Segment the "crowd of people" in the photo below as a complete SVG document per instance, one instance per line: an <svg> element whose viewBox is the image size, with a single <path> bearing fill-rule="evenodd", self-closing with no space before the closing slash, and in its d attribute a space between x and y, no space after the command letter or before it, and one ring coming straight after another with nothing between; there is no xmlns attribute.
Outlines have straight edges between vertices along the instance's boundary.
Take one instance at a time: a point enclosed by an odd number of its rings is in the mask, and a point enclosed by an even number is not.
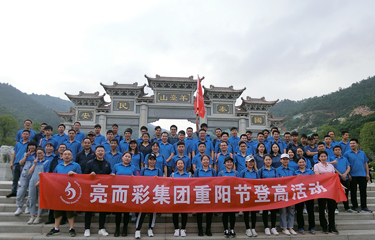
<svg viewBox="0 0 375 240"><path fill-rule="evenodd" d="M11 165L13 180L11 192L7 197L16 197L17 207L15 215L22 214L26 195L28 190L25 213L31 214L28 224L40 224L43 210L38 208L39 173L44 172L68 174L90 174L94 176L100 174L189 178L194 177L235 177L251 179L275 178L299 175L309 175L331 173L338 173L347 198L350 191L352 207L348 202L342 202L346 212L373 212L367 208L367 197L366 193L367 181L370 180L368 160L365 153L358 149L358 139L350 139L347 130L341 133L342 140L336 143L334 131L327 132L320 143L318 134L307 135L294 132L285 132L282 138L277 126L258 132L255 141L250 130L238 136L238 128L232 127L229 133L217 128L213 139L207 132L208 126L203 122L195 133L192 127L179 131L176 125L170 126L170 133L162 131L160 126L155 127L152 139L146 126L140 127L141 137L133 140L131 127L126 129L123 136L118 133L118 125L114 124L111 130L106 131L106 136L101 135L101 126L97 124L87 135L80 130L81 124L76 122L73 129L69 129L66 135L64 123L59 125L57 134L52 135L53 127L43 123L39 134L31 129L32 121L28 119L24 122L24 129L18 131ZM309 200L295 205L279 209L265 209L261 211L265 235L279 235L276 226L276 214L279 213L281 232L287 235L305 234L304 218L303 213L307 213L308 221L308 231L315 235L314 200ZM135 238L140 239L142 225L146 216L150 217L147 235L152 237L157 215L156 208L154 213L115 213L115 227L114 237L127 236L129 217L136 218ZM337 204L333 199L322 199L318 200L319 212L319 221L323 232L338 234L335 222L335 216L338 212ZM60 234L59 226L66 219L69 224L69 233L72 237L76 235L74 228L74 211L65 211L49 210L49 217L46 224L55 224L47 236ZM236 212L223 212L222 219L225 237L235 237ZM174 236L186 236L187 213L173 213ZM198 236L212 236L211 227L213 212L206 213L205 231L203 231L203 213L196 213ZM257 236L255 229L258 212L242 212L247 236ZM105 236L110 235L105 229L106 212L99 212L99 234ZM93 212L85 212L85 227L84 236L89 237ZM357 200L357 186L360 190L360 210ZM297 214L297 231L294 230L294 219ZM121 220L124 226L120 232ZM179 215L181 215L181 225L179 225ZM328 223L325 216L328 212ZM268 220L269 216L271 221L270 227Z"/></svg>

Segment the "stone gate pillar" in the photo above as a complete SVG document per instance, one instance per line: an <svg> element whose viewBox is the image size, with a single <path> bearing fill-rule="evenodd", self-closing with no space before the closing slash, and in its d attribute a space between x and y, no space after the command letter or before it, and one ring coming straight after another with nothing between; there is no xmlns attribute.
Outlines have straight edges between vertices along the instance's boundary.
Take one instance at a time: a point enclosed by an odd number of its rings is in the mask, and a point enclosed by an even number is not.
<svg viewBox="0 0 375 240"><path fill-rule="evenodd" d="M145 102L141 103L140 108L140 112L139 125L138 129L139 133L139 136L141 136L140 129L141 126L146 126L147 128L148 122L148 108L147 103L143 103Z"/></svg>
<svg viewBox="0 0 375 240"><path fill-rule="evenodd" d="M245 134L246 130L246 117L240 117L239 122L239 130L238 135Z"/></svg>
<svg viewBox="0 0 375 240"><path fill-rule="evenodd" d="M102 128L101 129L101 134L104 136L106 136L106 130L107 132L106 125L106 117L105 113L101 112L103 113L99 113L99 124L100 124Z"/></svg>

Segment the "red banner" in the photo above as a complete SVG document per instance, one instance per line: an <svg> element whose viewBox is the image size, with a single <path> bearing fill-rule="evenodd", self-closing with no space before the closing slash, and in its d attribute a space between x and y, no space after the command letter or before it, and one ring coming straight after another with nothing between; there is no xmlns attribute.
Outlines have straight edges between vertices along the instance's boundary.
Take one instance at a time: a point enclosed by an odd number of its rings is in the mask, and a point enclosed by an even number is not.
<svg viewBox="0 0 375 240"><path fill-rule="evenodd" d="M276 209L296 204L307 200L321 198L330 198L338 202L347 200L340 183L339 177L335 174L330 174L286 177L269 179L259 179L255 180L231 177L194 178L176 178L154 177L97 175L77 174L70 177L66 174L42 173L40 177L40 203L41 209L104 212L155 212L162 213L185 212L225 212L250 211Z"/></svg>

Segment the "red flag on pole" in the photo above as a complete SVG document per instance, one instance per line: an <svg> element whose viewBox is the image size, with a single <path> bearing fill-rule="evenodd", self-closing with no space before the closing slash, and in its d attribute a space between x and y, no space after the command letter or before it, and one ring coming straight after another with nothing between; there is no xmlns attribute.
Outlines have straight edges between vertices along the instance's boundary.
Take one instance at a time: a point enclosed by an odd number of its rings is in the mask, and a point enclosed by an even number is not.
<svg viewBox="0 0 375 240"><path fill-rule="evenodd" d="M195 107L195 113L199 115L202 118L204 118L205 113L205 109L204 102L203 93L201 83L201 81L198 75L197 84L197 93L196 95L194 107Z"/></svg>

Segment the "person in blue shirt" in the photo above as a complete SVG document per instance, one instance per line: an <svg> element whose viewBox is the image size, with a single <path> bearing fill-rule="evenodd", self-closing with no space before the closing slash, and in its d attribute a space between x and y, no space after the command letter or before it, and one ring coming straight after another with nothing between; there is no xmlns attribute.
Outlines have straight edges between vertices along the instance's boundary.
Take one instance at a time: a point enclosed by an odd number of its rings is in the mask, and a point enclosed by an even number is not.
<svg viewBox="0 0 375 240"><path fill-rule="evenodd" d="M94 127L95 137L95 144L97 145L101 145L104 141L105 143L105 136L104 136L100 133L101 131L101 126L100 124L96 124Z"/></svg>
<svg viewBox="0 0 375 240"><path fill-rule="evenodd" d="M105 149L105 152L109 152L111 149L110 141L113 139L117 139L113 137L115 136L114 135L112 130L108 130L106 135L107 139L106 141L101 144ZM116 147L118 152L121 152L119 147L117 143L117 147Z"/></svg>
<svg viewBox="0 0 375 240"><path fill-rule="evenodd" d="M331 142L332 141L330 136L328 135L327 134L324 138L325 147L325 151L327 152L329 156L328 157L330 158L334 156L333 150L333 146Z"/></svg>
<svg viewBox="0 0 375 240"><path fill-rule="evenodd" d="M311 166L312 166L316 163L314 161L314 156L318 154L318 150L316 146L315 145L314 137L312 136L308 136L307 141L308 139L308 145L304 147L304 150L306 159L310 161Z"/></svg>
<svg viewBox="0 0 375 240"><path fill-rule="evenodd" d="M222 132L221 135L221 139L220 141L216 141L216 145L214 150L215 154L220 153L221 153L221 142L226 142L228 146L227 152L228 151L230 153L234 153L234 149L235 147L231 143L230 144L228 140L229 138L229 134L226 132Z"/></svg>
<svg viewBox="0 0 375 240"><path fill-rule="evenodd" d="M142 166L142 162L144 161L144 158L143 153L138 150L138 146L136 140L132 139L131 141L130 139L128 151L132 154L131 163L131 164L137 171L141 171L140 170Z"/></svg>
<svg viewBox="0 0 375 240"><path fill-rule="evenodd" d="M87 137L86 136L85 133L84 133L80 131L81 125L81 123L79 122L75 122L74 125L74 129L76 133L75 139L79 142L82 142L83 139Z"/></svg>
<svg viewBox="0 0 375 240"><path fill-rule="evenodd" d="M268 152L270 152L270 148L272 143L269 139L268 141L269 132L270 133L268 129L265 129L262 131L263 135L263 142L268 148L269 146Z"/></svg>
<svg viewBox="0 0 375 240"><path fill-rule="evenodd" d="M240 140L241 139L237 136L238 132L238 128L237 127L233 127L230 129L231 133L232 136L229 138L228 139L228 143L232 144L232 146L238 146L238 144Z"/></svg>
<svg viewBox="0 0 375 240"><path fill-rule="evenodd" d="M206 133L205 137L207 141L211 141L212 142L213 140L211 136L207 133L208 129L208 125L206 123L202 123L200 126L200 127L199 129L199 124L197 120L196 125L196 130L197 130L196 134L199 140L200 136L199 135L201 129L203 129Z"/></svg>
<svg viewBox="0 0 375 240"><path fill-rule="evenodd" d="M291 136L290 132L285 132L284 135L284 139L283 143L284 147L284 152L286 153L288 149L291 142L290 139L291 141Z"/></svg>
<svg viewBox="0 0 375 240"><path fill-rule="evenodd" d="M305 156L304 148L302 147L297 147L296 152L296 157L297 159L296 164L298 161L298 159L303 158L306 160L306 168L311 169L312 169L312 167L311 162L307 160L304 156Z"/></svg>
<svg viewBox="0 0 375 240"><path fill-rule="evenodd" d="M142 140L144 140L140 143L139 144L137 139L138 147L138 151L142 153L145 158L149 153L151 153L152 152L150 139L150 135L146 132L142 134ZM147 161L146 157L144 160L144 162L142 162L142 166L143 168L145 164L143 163Z"/></svg>
<svg viewBox="0 0 375 240"><path fill-rule="evenodd" d="M151 145L152 152L156 157L157 162L156 163L156 168L157 168L163 171L163 174L167 174L167 163L163 155L162 156L159 152L160 149L159 144L158 142L153 142ZM146 155L144 164L147 166L147 162L146 161L148 158L149 153L148 155Z"/></svg>
<svg viewBox="0 0 375 240"><path fill-rule="evenodd" d="M124 134L124 138L120 141L119 142L120 152L125 152L129 150L129 145L131 140L132 130L131 128L127 128L126 130L125 128Z"/></svg>
<svg viewBox="0 0 375 240"><path fill-rule="evenodd" d="M205 154L210 155L213 159L214 157L214 147L211 141L207 140L206 135L206 130L202 129L200 129L199 132L199 137L197 141L196 140L195 145L192 154L193 156L193 158L198 150L198 145L200 142L204 142L206 145L206 150Z"/></svg>
<svg viewBox="0 0 375 240"><path fill-rule="evenodd" d="M73 161L75 161L75 158L77 154L78 153L81 146L81 142L80 142L75 139L76 133L77 132L73 129L70 129L68 132L69 140L65 141L64 144L66 145L67 149L71 150L73 154Z"/></svg>
<svg viewBox="0 0 375 240"><path fill-rule="evenodd" d="M295 205L291 205L291 206L283 208L280 209L280 227L282 228L282 232L286 235L296 235L297 233L293 230L294 221ZM278 177L283 177L294 176L294 171L296 171L292 169L288 166L289 162L289 155L287 154L282 154L280 159L282 164L281 166L276 169L277 178Z"/></svg>
<svg viewBox="0 0 375 240"><path fill-rule="evenodd" d="M324 142L318 142L317 147L318 152L325 151L326 148ZM317 154L313 156L314 166L317 162L318 164L319 159L318 158L318 154Z"/></svg>
<svg viewBox="0 0 375 240"><path fill-rule="evenodd" d="M186 227L188 214L186 213L173 213L173 222L175 230L174 233L174 237L179 237L177 236L185 237L186 235ZM170 177L177 178L190 178L191 176L190 174L185 171L186 167L185 165L185 161L182 159L178 159L176 162L176 168L177 170L175 172L171 173ZM179 227L179 214L181 214L181 230Z"/></svg>
<svg viewBox="0 0 375 240"><path fill-rule="evenodd" d="M293 149L289 149L287 152L287 153L289 157L289 165L288 163L289 168L293 169L294 171L298 169L297 158L295 151Z"/></svg>
<svg viewBox="0 0 375 240"><path fill-rule="evenodd" d="M245 211L244 213L243 211L244 217L244 221L246 229L246 235L249 237L257 237L257 234L255 230L256 222L256 211ZM255 160L253 156L250 155L245 158L246 168L240 172L240 177L248 179L258 179L257 170L256 172ZM250 229L249 220L249 213L251 213L251 227Z"/></svg>
<svg viewBox="0 0 375 240"><path fill-rule="evenodd" d="M347 131L342 131L341 134L342 140L337 144L341 147L342 151L342 155L343 155L348 151L350 150L349 137L349 132Z"/></svg>
<svg viewBox="0 0 375 240"><path fill-rule="evenodd" d="M239 140L238 145L234 146L233 153L236 154L240 153L239 145L241 141L246 143L247 142L247 138L246 134L241 134L240 137L240 142ZM252 154L252 150L251 150L247 148L247 145L246 146L247 150L246 148L246 152L249 154L247 155Z"/></svg>
<svg viewBox="0 0 375 240"><path fill-rule="evenodd" d="M256 148L256 152L254 156L257 168L259 169L263 167L264 165L264 156L267 152L266 153L266 148L264 144L265 143L259 143Z"/></svg>
<svg viewBox="0 0 375 240"><path fill-rule="evenodd" d="M249 150L250 150L253 155L255 154L254 148L255 149L254 145L258 144L256 142L252 140L252 131L248 130L246 132L247 139L247 143L246 141Z"/></svg>
<svg viewBox="0 0 375 240"><path fill-rule="evenodd" d="M121 162L122 153L118 151L118 141L116 138L112 138L110 141L110 145L111 149L109 151L105 151L105 157L104 155L105 160L109 162L112 169L116 164ZM104 145L103 147L105 148ZM99 146L101 146L100 144Z"/></svg>
<svg viewBox="0 0 375 240"><path fill-rule="evenodd" d="M79 164L72 161L73 157L73 152L69 149L67 149L63 152L62 157L64 161L58 165L56 167L53 172L56 173L63 174L67 174L70 176L72 176L76 174L82 174L82 172ZM46 237L60 234L59 226L64 214L65 214L68 219L69 225L69 234L71 237L75 237L76 233L74 227L74 211L66 211L54 210L54 215L55 221L54 228L53 228L45 235L48 236Z"/></svg>
<svg viewBox="0 0 375 240"><path fill-rule="evenodd" d="M24 156L26 152L29 141L30 133L30 131L26 129L22 131L22 139L16 143L15 147L13 148L14 152L12 158L12 160L10 166L11 171L12 169L13 181L11 189L11 193L6 196L7 198L14 197L17 195L18 182L20 178L22 170L22 166L18 163Z"/></svg>
<svg viewBox="0 0 375 240"><path fill-rule="evenodd" d="M281 157L281 152L279 144L275 143L274 142L271 146L271 150L270 154L272 157L272 166L275 168L279 168L277 167L281 166L280 155Z"/></svg>
<svg viewBox="0 0 375 240"><path fill-rule="evenodd" d="M198 154L195 155L192 160L192 164L193 172L195 173L197 169L198 169L203 166L202 165L201 160L204 155L208 156L210 161L209 163L209 167L211 168L213 167L213 163L211 157L211 156L205 154L206 147L205 143L201 142L198 145Z"/></svg>
<svg viewBox="0 0 375 240"><path fill-rule="evenodd" d="M339 143L334 140L335 136L335 132L333 131L328 131L327 135L329 135L331 139L331 144L333 147L337 145L339 145L337 144Z"/></svg>
<svg viewBox="0 0 375 240"><path fill-rule="evenodd" d="M185 155L186 155L190 158L192 158L192 150L193 152L192 146L194 149L195 143L195 139L192 141L185 137L186 134L184 130L180 130L177 136L178 136L178 141L173 144L173 149L175 156L178 152L177 147L177 143L180 142L184 142L185 144L184 156Z"/></svg>
<svg viewBox="0 0 375 240"><path fill-rule="evenodd" d="M350 169L350 164L346 157L342 156L342 152L341 147L338 143L337 145L333 147L333 151L335 156L332 158L331 156L331 161L336 170L336 173L339 175L341 184L346 188L345 190L345 194L348 200L349 187L350 189L349 175L348 177L351 167ZM349 208L349 206L348 201L343 201L343 204L346 212L353 212L353 210ZM335 213L338 213L337 202L336 205L336 209Z"/></svg>
<svg viewBox="0 0 375 240"><path fill-rule="evenodd" d="M272 140L268 140L273 144L276 143L276 145L277 143L280 149L280 153L286 153L286 150L284 149L284 145L281 138L280 137L280 132L277 130L276 129L273 133L273 135ZM271 147L272 149L272 144Z"/></svg>
<svg viewBox="0 0 375 240"><path fill-rule="evenodd" d="M159 169L156 167L157 157L154 153L151 153L146 156L146 160L147 162L146 167L142 168L139 175L142 176L155 176L162 177L163 173L162 169ZM138 216L136 223L135 239L140 239L141 237L140 231L145 217L148 213L139 213ZM153 229L155 225L156 216L156 212L152 213L150 213L150 217L149 223L148 234L149 238L154 236L153 231Z"/></svg>
<svg viewBox="0 0 375 240"><path fill-rule="evenodd" d="M298 229L299 233L303 234L305 233L304 228L304 223L305 223L303 215L303 209L305 204L308 216L308 222L309 226L308 228L311 234L315 234L315 225L314 204L314 199L312 199L307 201L296 204L295 209L296 209L297 221ZM299 169L295 171L295 175L312 175L316 174L310 169L306 169L306 160L302 158L298 160L298 163Z"/></svg>
<svg viewBox="0 0 375 240"><path fill-rule="evenodd" d="M154 129L154 133L155 135L151 142L158 142L160 144L162 142L161 137L162 130L160 126L156 126Z"/></svg>
<svg viewBox="0 0 375 240"><path fill-rule="evenodd" d="M234 232L235 223L236 219L235 212L223 212L222 220L224 229L224 235L226 238L231 237L235 237L236 235L235 230ZM237 177L237 173L234 169L234 165L233 158L229 156L227 156L224 161L225 169L219 172L218 173L218 177ZM228 218L230 222L230 232L228 229ZM226 142L222 142L221 144L225 143Z"/></svg>
<svg viewBox="0 0 375 240"><path fill-rule="evenodd" d="M50 161L45 158L45 151L43 148L39 147L36 151L36 159L34 159L32 167L29 169L29 173L31 176L29 187L29 194L28 194L30 202L30 216L31 214L29 221L26 223L31 224L38 224L42 221L41 220L42 209L37 208L37 211L36 208L37 201L39 198L39 174L43 172L48 172L49 168L49 165Z"/></svg>
<svg viewBox="0 0 375 240"><path fill-rule="evenodd" d="M45 146L45 156L44 156L46 160L49 160L51 162L55 156L54 151L55 153L54 148L54 147L52 143L47 143ZM50 164L49 162L48 166Z"/></svg>
<svg viewBox="0 0 375 240"><path fill-rule="evenodd" d="M245 160L248 155L250 155L250 152L246 151L248 150L247 145L245 141L240 141L239 144L239 153L234 156L235 168L237 172L240 172L246 168L245 164Z"/></svg>
<svg viewBox="0 0 375 240"><path fill-rule="evenodd" d="M299 141L298 143L299 137L299 136L298 132L294 131L289 135L291 136L291 140L292 140L288 146L287 145L287 150L291 149L295 152L297 147L301 147L301 146L303 147L301 143Z"/></svg>
<svg viewBox="0 0 375 240"><path fill-rule="evenodd" d="M45 137L40 140L39 146L43 147L44 148L47 143L52 143L55 149L57 149L58 145L57 139L53 138L52 133L53 130L52 126L48 125L44 128Z"/></svg>
<svg viewBox="0 0 375 240"><path fill-rule="evenodd" d="M142 137L144 133L147 133L148 132L148 128L146 126L142 126L140 129L140 137L137 139L136 140L138 145L140 145L143 141ZM151 143L151 141L148 142ZM150 136L149 137L150 139Z"/></svg>
<svg viewBox="0 0 375 240"><path fill-rule="evenodd" d="M214 159L215 169L218 173L223 171L224 169L225 171L225 161L226 157L230 157L233 158L233 154L229 152L228 151L228 147L227 142L224 141L220 143L220 145L221 153L218 153ZM235 169L235 166L234 167Z"/></svg>
<svg viewBox="0 0 375 240"><path fill-rule="evenodd" d="M129 176L138 175L137 172L131 163L132 159L132 154L128 151L123 153L122 158L122 162L118 163L114 166L112 170L111 175L125 175ZM120 227L122 215L123 213L123 227L122 236L127 236L127 231L129 220L129 212L123 212L125 213L117 212L115 214L115 221L116 227L114 235L114 237L119 237L120 233Z"/></svg>
<svg viewBox="0 0 375 240"><path fill-rule="evenodd" d="M174 125L174 124L170 126L170 130L171 136L169 136L168 141L169 143L173 145L175 143L179 141L177 133L177 129L178 129L176 125Z"/></svg>
<svg viewBox="0 0 375 240"><path fill-rule="evenodd" d="M26 119L24 122L24 129L19 130L16 135L16 139L15 137L16 142L20 142L23 138L22 139L22 134L24 130L28 130L29 132L29 137L28 141L34 140L33 139L36 134L36 132L35 131L31 129L32 125L32 121L30 119Z"/></svg>
<svg viewBox="0 0 375 240"><path fill-rule="evenodd" d="M349 144L351 150L347 151L344 155L348 160L350 164L349 181L350 179L350 190L351 194L352 210L359 212L357 198L357 185L359 185L360 196L361 206L361 212L371 213L372 211L367 208L367 194L366 190L367 186L367 182L370 178L368 168L368 159L365 153L358 149L358 139L351 139Z"/></svg>
<svg viewBox="0 0 375 240"><path fill-rule="evenodd" d="M260 143L264 144L265 148L265 153L269 153L270 151L271 146L270 142L264 142L264 136L263 132L259 132L257 135L257 140L258 140L254 146L255 148L255 153L258 146Z"/></svg>
<svg viewBox="0 0 375 240"><path fill-rule="evenodd" d="M119 141L118 142L122 141L122 137L119 133L118 135L118 128L119 128L118 124L113 124L112 127L112 129L114 137L115 138Z"/></svg>
<svg viewBox="0 0 375 240"><path fill-rule="evenodd" d="M23 158L19 161L22 170L21 171L20 184L17 193L16 199L17 209L14 214L17 216L21 214L22 213L22 209L24 202L25 197L28 189L31 176L29 173L29 170L33 164L34 159L36 159L36 155L37 143L33 140L28 143L26 151ZM26 205L25 213L29 213L29 211L30 203L28 199Z"/></svg>
<svg viewBox="0 0 375 240"><path fill-rule="evenodd" d="M201 166L197 168L194 172L194 177L215 177L216 173L214 169L210 167L211 163L211 160L210 156L202 154L201 159ZM208 236L212 236L211 227L213 213L206 213L206 229L205 234ZM203 229L202 225L203 213L197 213L198 236L203 236Z"/></svg>
<svg viewBox="0 0 375 240"><path fill-rule="evenodd" d="M172 159L175 154L173 145L168 142L168 133L166 132L162 132L161 137L161 141L159 144L160 148L159 150L160 154L164 157L167 163L167 176L169 176L173 171L174 166L175 166L172 160Z"/></svg>
<svg viewBox="0 0 375 240"><path fill-rule="evenodd" d="M67 127L63 124L59 124L58 127L58 133L54 134L53 137L57 142L57 147L56 145L55 149L57 153L57 149L60 144L68 140L69 139L68 135L64 133L66 128Z"/></svg>
<svg viewBox="0 0 375 240"><path fill-rule="evenodd" d="M184 161L185 170L186 172L190 172L191 168L191 160L188 156L184 154L185 148L185 142L183 141L177 143L177 151L178 151L176 155L172 157L172 159L171 161L174 166L176 166L177 161L181 159ZM175 171L175 169L173 166L172 170Z"/></svg>
<svg viewBox="0 0 375 240"><path fill-rule="evenodd" d="M271 209L273 210L263 210L262 217L266 235L271 235L271 233L275 235L279 235L279 234L276 229L276 214L278 210L279 209ZM276 169L272 167L272 156L268 154L265 154L263 160L264 164L262 167L258 167L258 178L262 179L265 178L276 178L277 176ZM268 212L270 211L271 213L271 231L268 224Z"/></svg>

